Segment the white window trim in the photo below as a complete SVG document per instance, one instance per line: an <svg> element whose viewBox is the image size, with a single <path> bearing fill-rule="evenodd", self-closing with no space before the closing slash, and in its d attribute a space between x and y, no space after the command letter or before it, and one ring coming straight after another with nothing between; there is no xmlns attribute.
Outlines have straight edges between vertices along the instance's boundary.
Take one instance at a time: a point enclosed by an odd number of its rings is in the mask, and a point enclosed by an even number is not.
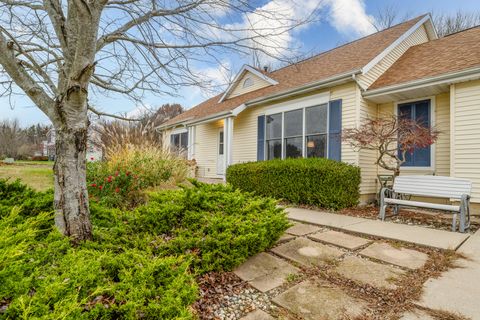
<svg viewBox="0 0 480 320"><path fill-rule="evenodd" d="M285 132L284 117L285 113L289 111L302 110L302 158L307 158L306 149L306 143L305 141L307 136L306 134L306 116L305 118L307 108L314 107L326 104L327 110L327 117L326 132L324 133L326 136L326 157L328 160L330 156L329 151L330 125L330 110L329 101L322 103L300 107L290 108L285 111L278 111L274 113L265 114L264 133L265 131L264 146L264 159L269 161L268 156L267 147L268 149L267 141L272 140L278 140L276 139L266 139L267 129L267 116L280 113L281 115L281 160L286 159L285 154L285 139L284 130ZM317 135L321 135L319 134L309 134L308 136Z"/></svg>
<svg viewBox="0 0 480 320"><path fill-rule="evenodd" d="M185 127L180 127L182 128L178 128L172 129L171 134L171 135L183 133L187 132L189 130Z"/></svg>
<svg viewBox="0 0 480 320"><path fill-rule="evenodd" d="M315 106L327 103L328 104L330 100L330 92L324 92L318 94L306 97L277 104L274 105L265 111L265 115L269 115L284 112L291 111L304 108Z"/></svg>
<svg viewBox="0 0 480 320"><path fill-rule="evenodd" d="M395 116L398 116L398 105L408 103L425 100L430 100L430 118L431 116L430 123L431 127L435 127L436 113L436 96L427 96L425 97L421 97L413 99L403 100L394 102L394 112ZM436 167L436 142L431 145L430 149L431 155L431 162L430 166L426 167L401 167L399 172L403 171L406 172L411 171L409 172L416 171L430 171L435 173Z"/></svg>

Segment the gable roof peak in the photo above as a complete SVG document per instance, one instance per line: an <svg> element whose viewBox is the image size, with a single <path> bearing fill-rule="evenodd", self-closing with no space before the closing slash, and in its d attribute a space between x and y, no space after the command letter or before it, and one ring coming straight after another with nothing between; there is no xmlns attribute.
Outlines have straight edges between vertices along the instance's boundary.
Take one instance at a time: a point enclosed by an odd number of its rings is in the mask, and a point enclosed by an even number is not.
<svg viewBox="0 0 480 320"><path fill-rule="evenodd" d="M257 68L249 65L248 64L244 64L228 87L223 94L218 102L219 103L220 103L227 99L229 94L230 94L239 82L242 77L244 73L249 72L255 75L264 80L272 85L275 85L279 83L275 80L267 76L267 72L264 72Z"/></svg>

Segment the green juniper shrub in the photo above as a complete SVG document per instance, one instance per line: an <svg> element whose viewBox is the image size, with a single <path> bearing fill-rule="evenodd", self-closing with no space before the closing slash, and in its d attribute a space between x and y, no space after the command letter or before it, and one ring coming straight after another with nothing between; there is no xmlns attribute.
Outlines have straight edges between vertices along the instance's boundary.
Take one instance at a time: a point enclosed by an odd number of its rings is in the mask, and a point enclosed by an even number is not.
<svg viewBox="0 0 480 320"><path fill-rule="evenodd" d="M254 192L259 195L269 196L297 204L313 205L331 209L340 209L357 205L359 198L360 171L358 167L341 162L322 158L301 158L297 159L273 160L237 164L227 167L227 180L233 187L249 192Z"/></svg>
<svg viewBox="0 0 480 320"><path fill-rule="evenodd" d="M47 211L32 216L21 214L21 207L15 207L25 199L21 190L35 197L28 188L22 189L20 184L4 185L4 195L10 199L15 193L20 201L10 201L10 212L0 219L0 319L50 319L54 318L73 319L194 319L189 307L199 295L195 277L209 271L230 270L254 254L271 246L289 225L283 210L277 207L274 200L235 190L230 186L201 184L192 180L192 186L181 189L151 193L149 202L131 211L107 207L99 203L91 202L91 211L94 239L75 246L55 229L50 205Z"/></svg>
<svg viewBox="0 0 480 320"><path fill-rule="evenodd" d="M13 206L19 206L19 215L33 216L46 211L53 211L53 190L49 190L44 192L38 192L24 184L18 179L14 181L9 181L9 179L0 179L0 217L9 214Z"/></svg>

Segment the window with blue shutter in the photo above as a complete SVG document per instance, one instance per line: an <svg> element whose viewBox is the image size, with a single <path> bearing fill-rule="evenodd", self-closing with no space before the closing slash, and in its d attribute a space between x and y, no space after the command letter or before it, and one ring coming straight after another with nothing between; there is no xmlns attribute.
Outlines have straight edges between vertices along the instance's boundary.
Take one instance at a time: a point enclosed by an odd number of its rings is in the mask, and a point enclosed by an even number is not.
<svg viewBox="0 0 480 320"><path fill-rule="evenodd" d="M342 120L342 100L340 99L338 100L330 101L329 106L329 137L328 158L339 161L341 160L341 142Z"/></svg>
<svg viewBox="0 0 480 320"><path fill-rule="evenodd" d="M265 156L265 116L263 115L258 117L257 126L257 161L260 161L265 160L264 154Z"/></svg>
<svg viewBox="0 0 480 320"><path fill-rule="evenodd" d="M431 126L431 105L430 100L423 100L414 102L401 104L398 105L398 116L401 118L406 118L414 120L423 124L426 126ZM423 148L416 148L411 152L407 152L405 158L405 163L401 166L408 167L431 167L431 146Z"/></svg>
<svg viewBox="0 0 480 320"><path fill-rule="evenodd" d="M342 107L342 100L338 99L324 104L301 108L258 117L257 158L258 161L279 158L306 157L327 157L334 160L341 161L341 155Z"/></svg>

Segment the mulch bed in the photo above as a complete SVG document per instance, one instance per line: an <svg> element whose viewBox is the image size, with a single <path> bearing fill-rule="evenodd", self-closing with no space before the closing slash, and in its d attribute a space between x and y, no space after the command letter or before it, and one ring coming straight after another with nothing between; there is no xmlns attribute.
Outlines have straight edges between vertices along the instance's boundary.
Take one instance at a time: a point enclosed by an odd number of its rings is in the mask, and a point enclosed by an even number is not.
<svg viewBox="0 0 480 320"><path fill-rule="evenodd" d="M386 221L410 225L414 225L450 231L451 230L452 216L451 214L444 214L446 212L430 210L421 211L401 209L398 215L393 215L391 208L388 208ZM361 207L357 207L344 209L335 213L371 219L377 219L378 215L378 207L371 205ZM469 232L472 233L476 232L480 227L480 222L472 220Z"/></svg>

